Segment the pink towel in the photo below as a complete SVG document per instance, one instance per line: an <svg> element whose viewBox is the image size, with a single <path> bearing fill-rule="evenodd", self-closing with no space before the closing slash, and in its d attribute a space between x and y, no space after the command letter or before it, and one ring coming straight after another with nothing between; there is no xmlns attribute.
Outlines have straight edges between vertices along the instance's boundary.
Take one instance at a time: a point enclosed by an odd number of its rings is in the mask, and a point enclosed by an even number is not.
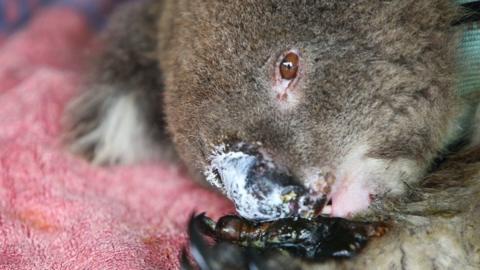
<svg viewBox="0 0 480 270"><path fill-rule="evenodd" d="M186 242L185 225L192 212L206 212L214 218L232 211L232 205L220 196L199 186L191 181L176 166L165 164L148 164L133 166L96 167L81 159L66 152L60 143L61 126L60 122L65 105L78 89L81 82L82 67L87 57L81 52L90 47L93 34L89 30L86 19L72 10L57 7L43 11L24 29L0 42L0 269L177 269L179 252Z"/></svg>

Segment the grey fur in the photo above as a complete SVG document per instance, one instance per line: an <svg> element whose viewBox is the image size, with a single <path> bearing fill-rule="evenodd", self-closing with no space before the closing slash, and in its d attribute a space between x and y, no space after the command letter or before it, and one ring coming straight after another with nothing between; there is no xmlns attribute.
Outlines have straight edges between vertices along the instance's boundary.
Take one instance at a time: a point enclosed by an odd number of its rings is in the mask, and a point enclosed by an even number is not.
<svg viewBox="0 0 480 270"><path fill-rule="evenodd" d="M413 161L418 171L425 172L443 149L444 144L455 131L455 122L463 105L455 93L453 55L457 32L449 25L458 13L451 0L357 1L292 1L276 0L216 1L164 0L147 2L125 8L114 17L107 33L109 46L99 62L88 91L71 107L67 121L67 140L71 146L101 124L102 117L109 108L108 101L126 93L134 95L149 128L145 139L164 147L171 138L180 157L196 176L208 165L208 156L214 146L232 140L262 143L280 163L285 164L294 175L302 178L303 169L319 165L336 167L345 155L359 144L366 143L370 146L367 156L387 162L403 159ZM371 210L356 218L391 220L394 225L390 233L370 244L362 255L353 260L305 266L314 269L477 269L480 264L480 196L479 151L464 151L424 179L422 175L386 180L403 188L404 192L391 196L386 189L372 205ZM275 61L284 51L298 47L305 62L299 105L280 111L277 101L270 96L270 80ZM94 159L96 146L95 142L73 150Z"/></svg>

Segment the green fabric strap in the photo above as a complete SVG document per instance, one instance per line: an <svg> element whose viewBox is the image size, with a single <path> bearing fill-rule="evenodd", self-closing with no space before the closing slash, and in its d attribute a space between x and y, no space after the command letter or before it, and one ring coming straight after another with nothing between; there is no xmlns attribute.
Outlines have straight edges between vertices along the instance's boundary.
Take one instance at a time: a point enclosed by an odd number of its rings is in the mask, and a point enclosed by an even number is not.
<svg viewBox="0 0 480 270"><path fill-rule="evenodd" d="M459 4L464 4L473 2L477 2L474 0L457 0L456 3Z"/></svg>
<svg viewBox="0 0 480 270"><path fill-rule="evenodd" d="M457 145L466 139L468 139L472 132L476 110L479 103L480 91L480 22L471 22L455 26L460 28L461 34L461 39L456 51L457 67L457 93L464 103L464 110L462 114L457 120L457 124L460 130L456 136L446 142L447 149L448 148L453 145ZM457 4L465 4L477 1L465 0L457 0Z"/></svg>
<svg viewBox="0 0 480 270"><path fill-rule="evenodd" d="M457 26L462 28L463 32L459 46L457 50L458 93L460 97L468 97L472 94L480 92L480 29L478 23L471 23L467 25Z"/></svg>
<svg viewBox="0 0 480 270"><path fill-rule="evenodd" d="M464 103L464 111L458 120L457 125L459 126L460 130L456 140L463 140L471 135L477 106L479 102L475 94L480 94L480 31L479 24L475 22L466 25L456 26L462 28L462 34L460 42L456 52L457 54L457 93ZM453 141L448 143L449 144L457 143Z"/></svg>

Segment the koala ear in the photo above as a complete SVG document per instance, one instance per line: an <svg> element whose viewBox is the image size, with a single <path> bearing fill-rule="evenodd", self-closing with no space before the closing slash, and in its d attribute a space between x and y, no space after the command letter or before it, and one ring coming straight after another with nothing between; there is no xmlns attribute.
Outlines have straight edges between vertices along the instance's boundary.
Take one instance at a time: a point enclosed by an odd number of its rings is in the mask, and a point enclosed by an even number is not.
<svg viewBox="0 0 480 270"><path fill-rule="evenodd" d="M107 165L120 163L124 164L158 159L167 160L176 159L175 153L166 132L162 107L162 85L158 78L160 73L157 60L151 56L155 51L157 41L155 35L150 34L155 32L154 19L156 14L150 14L155 7L155 0L143 3L133 1L123 6L114 14L105 31L105 50L94 63L95 67L86 79L83 93L71 102L68 107L63 121L64 133L64 142L71 152L82 156L97 164Z"/></svg>
<svg viewBox="0 0 480 270"><path fill-rule="evenodd" d="M105 164L130 163L152 159L157 159L156 155L162 151L149 135L150 129L140 105L138 95L132 94L122 94L123 86L95 85L70 104L64 124L66 130L64 140L73 153L86 157L96 164Z"/></svg>

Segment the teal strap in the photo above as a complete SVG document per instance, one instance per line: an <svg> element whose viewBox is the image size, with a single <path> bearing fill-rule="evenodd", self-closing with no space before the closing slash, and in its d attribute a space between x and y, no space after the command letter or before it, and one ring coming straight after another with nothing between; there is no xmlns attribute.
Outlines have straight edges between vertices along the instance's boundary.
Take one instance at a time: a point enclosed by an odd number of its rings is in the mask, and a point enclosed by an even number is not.
<svg viewBox="0 0 480 270"><path fill-rule="evenodd" d="M468 3L476 2L476 0L456 0L457 4L461 4L460 5Z"/></svg>
<svg viewBox="0 0 480 270"><path fill-rule="evenodd" d="M465 23L458 26L462 32L461 40L457 49L457 71L458 93L460 97L465 98L467 102L471 103L470 97L474 94L480 92L480 29L479 22L471 22L469 23ZM474 1L470 0L455 0L459 4L465 4L479 2L478 0Z"/></svg>
<svg viewBox="0 0 480 270"><path fill-rule="evenodd" d="M446 149L450 149L468 140L473 131L475 116L479 102L480 94L480 22L469 22L455 26L460 28L461 34L461 39L456 51L457 65L457 92L464 105L462 114L457 120L456 124L459 129L457 133L453 137L448 139L445 144ZM478 2L470 0L455 0L459 4L464 4Z"/></svg>
<svg viewBox="0 0 480 270"><path fill-rule="evenodd" d="M457 91L465 106L463 115L459 118L458 123L462 131L460 135L463 139L470 134L474 125L474 119L477 107L479 103L478 98L480 95L480 28L478 23L470 23L470 24L459 26L463 28L463 32L461 40L457 50Z"/></svg>
<svg viewBox="0 0 480 270"><path fill-rule="evenodd" d="M458 26L463 28L463 33L457 52L457 63L458 85L458 93L460 97L467 98L480 91L480 29L478 23L471 23L473 24Z"/></svg>

